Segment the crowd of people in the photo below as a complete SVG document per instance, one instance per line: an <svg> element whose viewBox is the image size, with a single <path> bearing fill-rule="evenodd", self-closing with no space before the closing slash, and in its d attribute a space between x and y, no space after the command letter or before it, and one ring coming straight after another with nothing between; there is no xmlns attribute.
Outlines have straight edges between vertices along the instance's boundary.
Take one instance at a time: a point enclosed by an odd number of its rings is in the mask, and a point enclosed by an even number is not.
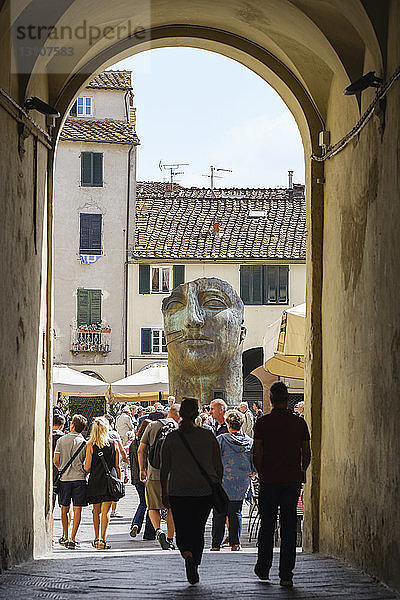
<svg viewBox="0 0 400 600"><path fill-rule="evenodd" d="M261 580L269 580L275 525L279 506L281 527L281 545L279 571L281 585L291 587L296 553L296 506L310 459L309 433L304 417L304 406L296 406L296 415L288 407L288 392L284 383L276 382L270 388L271 413L264 415L259 404L255 401L250 408L245 401L229 411L224 399L215 398L208 406L199 406L198 399L186 397L178 404L171 395L165 408L160 402L149 408L133 405L123 407L115 419L109 414L95 418L86 439L83 435L87 427L86 417L75 414L71 420L68 434L63 431L65 420L60 403L53 410L53 460L58 499L61 510L62 535L58 543L71 550L78 546L76 538L81 518L82 507L92 504L94 535L92 545L96 550L107 550L111 547L106 538L110 519L119 517L116 500L110 490L110 477L128 483L128 472L140 500L128 531L132 538L138 536L144 525L143 540L157 540L163 550L179 549L185 562L187 579L192 585L199 581L198 569L202 558L206 522L212 510L212 536L211 551L216 552L226 545L233 551L241 551L242 507L245 498L251 498L252 480L257 477L259 481L258 505L261 523L258 540L258 558L254 571ZM216 488L221 484L227 500L222 509L215 500ZM74 516L68 518L71 504ZM162 519L166 524L166 533L162 527Z"/></svg>

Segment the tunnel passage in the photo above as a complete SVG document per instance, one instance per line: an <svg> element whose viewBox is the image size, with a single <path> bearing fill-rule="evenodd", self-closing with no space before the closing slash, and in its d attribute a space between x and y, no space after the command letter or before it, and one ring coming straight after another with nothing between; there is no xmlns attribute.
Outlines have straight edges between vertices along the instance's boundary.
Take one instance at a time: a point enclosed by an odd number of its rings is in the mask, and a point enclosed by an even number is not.
<svg viewBox="0 0 400 600"><path fill-rule="evenodd" d="M18 13L11 2L3 2L1 13L2 47L0 77L0 115L4 151L1 157L3 259L1 269L3 287L0 304L2 338L0 355L4 383L0 425L2 477L0 491L3 510L0 516L2 568L42 553L48 544L50 523L49 446L50 411L52 244L52 177L55 143L61 121L52 129L44 116L22 108L27 97L38 96L65 115L79 89L96 73L129 54L157 47L186 45L220 52L246 65L276 89L293 113L302 135L306 159L307 219L307 297L306 410L312 432L313 469L308 483L305 548L339 556L400 589L399 546L395 535L400 527L398 455L400 451L397 353L389 357L388 348L396 346L396 333L400 328L398 307L399 251L397 240L400 223L398 165L399 91L396 79L382 102L357 136L324 161L319 143L320 131L329 132L328 150L350 133L375 97L376 90L369 88L353 97L345 97L342 90L370 70L388 82L400 64L399 32L400 8L396 0L389 0L377 9L375 2L356 0L317 3L305 0L255 0L234 3L206 0L196 3L152 1L151 7L139 2L133 14L131 2L120 2L117 7L102 0L96 4L96 13L72 0L66 4L55 4L43 16L39 2L33 1ZM55 46L50 38L33 40L31 56L22 61L17 43L15 32L38 15L48 25L71 27L84 21L100 30L99 37L70 40L71 53L59 56L41 49ZM117 38L104 30L104 26L129 25L140 27ZM11 482L7 475L10 471L20 473Z"/></svg>

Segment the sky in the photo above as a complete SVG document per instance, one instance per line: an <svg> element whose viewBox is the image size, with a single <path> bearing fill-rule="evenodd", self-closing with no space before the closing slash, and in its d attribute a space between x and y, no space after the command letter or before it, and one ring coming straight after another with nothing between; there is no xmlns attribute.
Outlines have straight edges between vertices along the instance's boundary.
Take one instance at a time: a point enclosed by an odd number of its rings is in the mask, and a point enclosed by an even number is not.
<svg viewBox="0 0 400 600"><path fill-rule="evenodd" d="M175 181L184 186L209 187L210 164L233 172L222 173L223 179L215 179L215 187L268 187L287 186L287 170L294 170L294 183L304 183L304 168L303 147L299 131L292 115L278 95L264 80L238 62L213 52L189 48L165 48L146 51L117 63L109 68L131 70L137 113L137 132L140 139L137 162L137 179L163 181L169 179L169 172L159 169L159 164L190 163L180 169L184 174L176 176Z"/></svg>

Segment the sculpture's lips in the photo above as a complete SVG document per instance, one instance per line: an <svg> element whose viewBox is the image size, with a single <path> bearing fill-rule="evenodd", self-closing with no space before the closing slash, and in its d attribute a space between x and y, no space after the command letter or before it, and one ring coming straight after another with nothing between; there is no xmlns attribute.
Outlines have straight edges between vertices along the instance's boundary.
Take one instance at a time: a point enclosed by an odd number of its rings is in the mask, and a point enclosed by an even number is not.
<svg viewBox="0 0 400 600"><path fill-rule="evenodd" d="M188 345L192 345L196 346L208 344L209 343L213 343L213 340L212 340L208 338L184 338L179 342Z"/></svg>

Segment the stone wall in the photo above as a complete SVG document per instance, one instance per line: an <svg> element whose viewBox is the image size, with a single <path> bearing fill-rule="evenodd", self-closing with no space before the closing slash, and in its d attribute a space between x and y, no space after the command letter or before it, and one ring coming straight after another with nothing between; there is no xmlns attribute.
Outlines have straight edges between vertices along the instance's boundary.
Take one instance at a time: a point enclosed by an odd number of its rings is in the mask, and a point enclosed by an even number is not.
<svg viewBox="0 0 400 600"><path fill-rule="evenodd" d="M340 557L358 566L394 587L400 589L400 505L400 434L400 314L399 310L400 218L399 142L400 132L400 86L397 82L388 93L384 129L382 133L382 120L376 117L369 122L355 142L326 163L322 320L323 328L322 416L320 517L319 550ZM392 3L387 72L389 77L400 65L399 39L400 9L398 3ZM331 122L346 117L332 101ZM373 98L374 91L363 92L363 111ZM343 90L332 88L331 97L341 94ZM364 72L370 71L370 65L365 64Z"/></svg>
<svg viewBox="0 0 400 600"><path fill-rule="evenodd" d="M4 109L0 107L0 129L2 133L2 144L8 151L2 153L0 164L0 178L3 188L0 203L2 219L0 277L3 292L0 296L0 366L1 378L0 427L0 462L2 475L0 481L0 569L31 558L35 551L42 552L48 543L47 535L49 514L48 479L46 473L49 427L46 408L47 322L47 228L43 226L47 208L45 201L47 160L47 150L39 141L37 145L37 196L33 194L34 167L35 163L33 137L29 134L24 143L24 153L20 155L18 148L18 124Z"/></svg>

